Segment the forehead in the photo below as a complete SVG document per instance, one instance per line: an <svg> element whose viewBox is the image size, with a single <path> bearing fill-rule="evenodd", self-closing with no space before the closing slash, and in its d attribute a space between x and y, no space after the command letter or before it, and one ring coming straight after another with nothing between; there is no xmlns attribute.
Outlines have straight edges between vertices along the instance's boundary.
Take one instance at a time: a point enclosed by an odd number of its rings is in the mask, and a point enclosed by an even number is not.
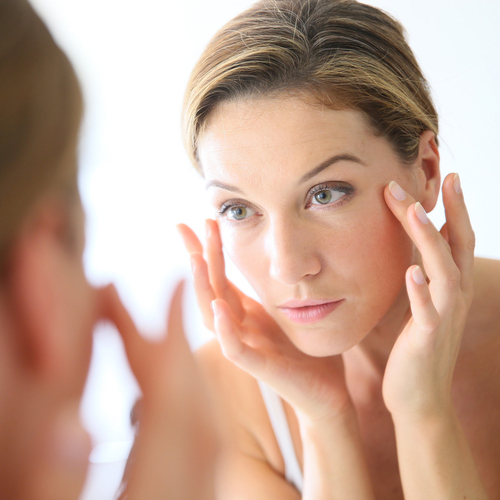
<svg viewBox="0 0 500 500"><path fill-rule="evenodd" d="M382 153L387 154L388 143L371 132L362 113L351 109L336 110L309 103L297 98L253 99L224 102L214 112L207 122L204 132L199 141L199 157L206 179L220 178L238 178L247 174L262 176L269 168L276 175L286 172L288 176L296 171L297 175L323 161L326 157L338 154L350 154L361 158L368 163Z"/></svg>

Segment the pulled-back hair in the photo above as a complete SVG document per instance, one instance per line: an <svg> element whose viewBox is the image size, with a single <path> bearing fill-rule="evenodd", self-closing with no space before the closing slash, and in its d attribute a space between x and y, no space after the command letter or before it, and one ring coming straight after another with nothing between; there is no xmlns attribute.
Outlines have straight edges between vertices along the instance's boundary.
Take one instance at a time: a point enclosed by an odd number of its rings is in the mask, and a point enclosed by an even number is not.
<svg viewBox="0 0 500 500"><path fill-rule="evenodd" d="M403 28L396 20L377 8L351 0L262 0L226 24L210 42L193 71L186 90L183 118L184 141L190 159L198 170L202 171L197 152L198 140L209 117L220 102L239 98L270 97L289 95L312 97L319 103L335 109L352 108L363 112L372 131L389 141L402 162L410 164L417 158L421 132L428 129L438 135L438 117L431 99L428 85L410 48L405 40Z"/></svg>
<svg viewBox="0 0 500 500"><path fill-rule="evenodd" d="M0 265L4 261L7 248L22 220L39 197L50 189L57 186L76 194L77 165L76 152L79 126L82 114L82 98L80 88L71 64L53 39L45 25L26 0L0 0Z"/></svg>

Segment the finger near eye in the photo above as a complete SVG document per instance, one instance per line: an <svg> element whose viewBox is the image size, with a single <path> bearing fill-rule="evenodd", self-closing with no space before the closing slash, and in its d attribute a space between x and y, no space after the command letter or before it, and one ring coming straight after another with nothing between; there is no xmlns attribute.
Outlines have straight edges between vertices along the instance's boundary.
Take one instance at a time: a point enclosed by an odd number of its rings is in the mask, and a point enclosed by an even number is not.
<svg viewBox="0 0 500 500"><path fill-rule="evenodd" d="M447 242L430 221L426 224L422 223L415 212L415 205L411 205L408 210L408 219L414 238L415 243L421 254L425 265L425 270L434 288L438 283L444 292L452 292L459 289L461 280L460 272L448 248ZM447 294L439 297L435 297L436 305L447 300Z"/></svg>

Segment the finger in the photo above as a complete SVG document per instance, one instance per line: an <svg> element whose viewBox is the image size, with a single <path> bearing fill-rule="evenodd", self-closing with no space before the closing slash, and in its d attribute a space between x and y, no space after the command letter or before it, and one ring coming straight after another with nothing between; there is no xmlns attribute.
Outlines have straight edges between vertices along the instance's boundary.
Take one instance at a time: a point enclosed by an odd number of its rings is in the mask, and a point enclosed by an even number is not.
<svg viewBox="0 0 500 500"><path fill-rule="evenodd" d="M190 257L193 276L194 287L198 305L202 316L203 322L206 328L215 333L214 326L214 322L212 306L211 307L212 302L216 297L215 293L210 282L207 263L201 254L197 253L192 253Z"/></svg>
<svg viewBox="0 0 500 500"><path fill-rule="evenodd" d="M203 255L203 246L198 238L192 229L188 226L184 224L178 224L176 227L183 241L185 247L188 253L192 253L194 252L199 253Z"/></svg>
<svg viewBox="0 0 500 500"><path fill-rule="evenodd" d="M424 262L425 270L431 282L430 288L434 303L438 311L442 311L444 307L448 304L450 300L454 300L454 294L460 289L461 281L461 273L454 261L447 243L431 222L421 204L417 202L416 204L410 206L408 210L408 221L412 232L414 236L414 241L422 256Z"/></svg>
<svg viewBox="0 0 500 500"><path fill-rule="evenodd" d="M140 386L142 386L146 378L142 361L147 355L147 342L139 333L137 328L130 315L123 304L114 285L109 285L98 290L100 296L101 312L102 319L111 321L116 327L122 339L130 366Z"/></svg>
<svg viewBox="0 0 500 500"><path fill-rule="evenodd" d="M440 287L440 295L435 297L435 304L440 311L451 297L442 291L456 290L460 283L460 272L454 262L447 242L431 222L420 203L414 203L414 199L393 181L384 189L384 196L389 207L404 227L406 231L421 253L427 274L432 281L431 290Z"/></svg>
<svg viewBox="0 0 500 500"><path fill-rule="evenodd" d="M472 292L473 280L475 237L465 203L460 181L458 174L449 174L446 178L443 184L443 199L447 223L448 240L454 260L461 272L462 276L461 286L464 291L468 292Z"/></svg>
<svg viewBox="0 0 500 500"><path fill-rule="evenodd" d="M413 345L425 343L429 340L427 335L435 331L439 325L440 317L433 303L429 288L424 275L421 269L418 265L414 265L407 270L406 279L407 290L410 302L413 320L418 328L415 330L417 338L410 339Z"/></svg>
<svg viewBox="0 0 500 500"><path fill-rule="evenodd" d="M406 232L413 241L413 236L407 218L407 211L410 206L415 203L415 199L399 186L395 181L391 181L384 189L384 197L387 205L395 216L403 226Z"/></svg>
<svg viewBox="0 0 500 500"><path fill-rule="evenodd" d="M444 239L449 243L449 240L448 227L446 223L446 221L441 228L440 232Z"/></svg>
<svg viewBox="0 0 500 500"><path fill-rule="evenodd" d="M264 356L253 349L242 341L239 334L239 327L234 317L228 304L223 299L216 299L213 302L215 328L224 356L241 368L254 376L259 378L264 370L265 364L265 360Z"/></svg>
<svg viewBox="0 0 500 500"><path fill-rule="evenodd" d="M234 315L240 322L244 318L245 312L239 295L236 291L234 286L227 278L225 272L225 264L221 238L218 225L215 220L208 219L206 222L207 244L207 259L210 282L217 297L224 299L231 308Z"/></svg>

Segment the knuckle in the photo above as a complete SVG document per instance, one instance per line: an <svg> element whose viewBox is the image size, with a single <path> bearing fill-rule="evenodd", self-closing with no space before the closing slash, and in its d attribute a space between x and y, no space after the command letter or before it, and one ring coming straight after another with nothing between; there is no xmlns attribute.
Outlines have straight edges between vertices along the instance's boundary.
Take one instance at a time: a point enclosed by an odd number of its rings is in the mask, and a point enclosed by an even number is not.
<svg viewBox="0 0 500 500"><path fill-rule="evenodd" d="M461 273L459 269L455 268L446 275L445 279L448 289L453 290L460 288L461 284Z"/></svg>
<svg viewBox="0 0 500 500"><path fill-rule="evenodd" d="M440 319L436 314L436 316L429 318L427 318L422 326L422 330L423 329L425 333L429 334L437 330L440 324Z"/></svg>
<svg viewBox="0 0 500 500"><path fill-rule="evenodd" d="M470 251L474 251L476 244L476 239L474 231L471 231L471 232L465 243L466 249Z"/></svg>

